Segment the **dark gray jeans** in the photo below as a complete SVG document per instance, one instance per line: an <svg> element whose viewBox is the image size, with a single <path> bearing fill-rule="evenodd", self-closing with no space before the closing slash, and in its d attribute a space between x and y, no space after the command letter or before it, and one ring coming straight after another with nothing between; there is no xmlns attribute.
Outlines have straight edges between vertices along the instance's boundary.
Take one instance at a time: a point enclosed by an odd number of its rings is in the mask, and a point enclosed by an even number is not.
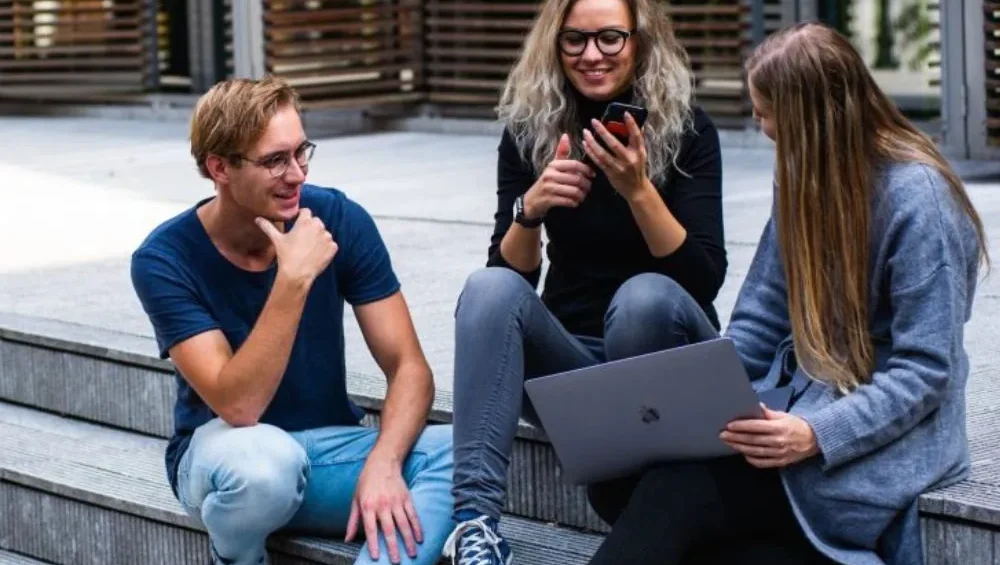
<svg viewBox="0 0 1000 565"><path fill-rule="evenodd" d="M509 459L523 403L525 418L537 421L523 394L523 380L715 338L719 335L699 305L679 284L664 275L644 273L627 280L617 291L605 316L605 339L571 335L544 305L534 289L518 274L506 268L491 267L476 271L468 278L456 308L456 334L454 400L454 484L455 512L471 509L499 520L504 503Z"/></svg>

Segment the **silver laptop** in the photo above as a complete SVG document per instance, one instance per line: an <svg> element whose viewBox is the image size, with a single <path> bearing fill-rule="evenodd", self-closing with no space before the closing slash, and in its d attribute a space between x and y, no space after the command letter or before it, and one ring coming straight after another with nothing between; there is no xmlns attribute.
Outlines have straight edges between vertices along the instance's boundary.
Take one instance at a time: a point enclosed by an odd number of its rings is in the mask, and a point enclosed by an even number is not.
<svg viewBox="0 0 1000 565"><path fill-rule="evenodd" d="M728 422L738 418L759 417L761 399L753 390L732 341L727 337L529 380L524 387L553 446L568 482L586 484L632 474L652 463L676 460L690 460L732 455L735 451L719 439L719 435Z"/></svg>

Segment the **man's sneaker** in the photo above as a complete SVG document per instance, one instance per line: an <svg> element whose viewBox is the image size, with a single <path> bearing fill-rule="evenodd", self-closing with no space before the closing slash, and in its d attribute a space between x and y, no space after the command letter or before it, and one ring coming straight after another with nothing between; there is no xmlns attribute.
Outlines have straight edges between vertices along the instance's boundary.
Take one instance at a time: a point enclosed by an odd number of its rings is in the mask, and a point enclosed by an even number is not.
<svg viewBox="0 0 1000 565"><path fill-rule="evenodd" d="M477 515L473 513L463 516L463 511L456 517L461 520L446 542L443 553L445 557L452 557L452 565L510 565L512 561L512 553L508 544L499 534L497 521L484 515Z"/></svg>

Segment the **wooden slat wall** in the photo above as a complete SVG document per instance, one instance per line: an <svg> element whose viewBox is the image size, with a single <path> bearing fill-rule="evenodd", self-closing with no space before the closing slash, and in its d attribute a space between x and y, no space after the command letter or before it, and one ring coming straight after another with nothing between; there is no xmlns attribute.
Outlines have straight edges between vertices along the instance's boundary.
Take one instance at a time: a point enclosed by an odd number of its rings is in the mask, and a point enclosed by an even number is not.
<svg viewBox="0 0 1000 565"><path fill-rule="evenodd" d="M537 12L540 2L505 0L425 0L425 84L429 101L446 107L461 108L468 114L491 115L503 84ZM748 4L731 0L701 1L675 0L668 5L677 35L689 54L696 73L698 102L715 115L734 117L746 116L749 112L741 66L751 42L750 33L750 14ZM781 0L767 0L773 6L778 6ZM781 14L773 8L769 12Z"/></svg>
<svg viewBox="0 0 1000 565"><path fill-rule="evenodd" d="M235 0L223 0L223 32L224 68L222 74L222 78L232 78L234 73L234 58L233 45L232 2Z"/></svg>
<svg viewBox="0 0 1000 565"><path fill-rule="evenodd" d="M264 4L264 31L266 70L289 81L299 92L306 106L317 107L349 106L415 100L420 97L421 21L420 0L266 0Z"/></svg>
<svg viewBox="0 0 1000 565"><path fill-rule="evenodd" d="M986 56L985 61L985 71L987 115L987 130L988 144L1000 148L1000 2L993 0L984 1L985 43Z"/></svg>
<svg viewBox="0 0 1000 565"><path fill-rule="evenodd" d="M518 54L539 7L540 2L501 0L490 1L476 0L425 0L424 68L426 73L425 86L429 102L445 106L464 107L469 113L491 115L506 77Z"/></svg>
<svg viewBox="0 0 1000 565"><path fill-rule="evenodd" d="M66 0L56 1L18 0L0 0L0 96L43 96L81 98L91 95L143 91L147 70L148 17L143 0L117 0L113 2L98 0Z"/></svg>
<svg viewBox="0 0 1000 565"><path fill-rule="evenodd" d="M749 114L750 109L743 77L742 63L751 46L750 11L748 4L731 0L727 2L712 2L685 0L675 0L669 3L669 9L676 35L688 53L695 76L696 86L695 92L696 102L701 106L716 120L728 118L740 118Z"/></svg>

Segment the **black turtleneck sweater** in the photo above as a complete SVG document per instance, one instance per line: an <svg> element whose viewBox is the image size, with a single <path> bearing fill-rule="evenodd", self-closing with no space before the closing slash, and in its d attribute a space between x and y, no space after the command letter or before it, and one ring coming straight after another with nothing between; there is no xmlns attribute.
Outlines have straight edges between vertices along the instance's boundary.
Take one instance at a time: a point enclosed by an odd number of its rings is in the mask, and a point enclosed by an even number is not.
<svg viewBox="0 0 1000 565"><path fill-rule="evenodd" d="M572 334L603 337L605 313L617 289L629 278L644 272L661 273L674 279L699 303L717 329L719 322L713 303L724 281L727 265L724 238L721 194L722 172L718 133L707 114L695 106L693 110L693 128L684 135L676 164L688 177L672 169L666 180L655 185L669 210L687 231L687 238L673 254L658 258L652 255L625 199L614 190L599 168L589 194L577 208L553 208L547 213L544 224L548 238L547 255L550 263L542 295L544 303ZM513 221L513 202L534 184L538 176L529 159L522 157L510 132L505 129L498 150L498 205L487 265L512 268L500 254L500 243ZM576 95L581 128L590 127L590 118L600 119L607 104L594 102ZM537 289L541 272L540 268L521 274ZM626 102L632 101L631 91L617 98Z"/></svg>

